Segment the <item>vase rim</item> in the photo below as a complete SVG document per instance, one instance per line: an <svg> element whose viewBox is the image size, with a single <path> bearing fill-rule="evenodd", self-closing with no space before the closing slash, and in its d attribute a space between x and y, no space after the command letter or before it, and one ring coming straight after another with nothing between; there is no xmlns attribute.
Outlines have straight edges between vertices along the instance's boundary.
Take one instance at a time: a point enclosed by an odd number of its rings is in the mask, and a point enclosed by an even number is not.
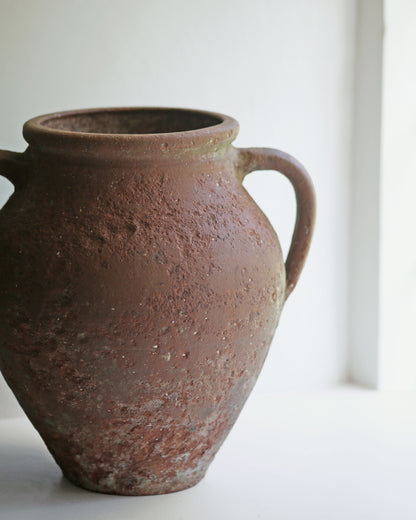
<svg viewBox="0 0 416 520"><path fill-rule="evenodd" d="M74 155L109 157L116 153L123 154L125 158L136 158L145 156L182 154L193 150L201 154L201 150L217 152L230 144L238 134L239 126L238 122L230 116L215 112L195 109L167 107L143 107L117 107L81 109L50 113L32 118L24 124L23 134L30 147L53 153L63 153Z"/></svg>

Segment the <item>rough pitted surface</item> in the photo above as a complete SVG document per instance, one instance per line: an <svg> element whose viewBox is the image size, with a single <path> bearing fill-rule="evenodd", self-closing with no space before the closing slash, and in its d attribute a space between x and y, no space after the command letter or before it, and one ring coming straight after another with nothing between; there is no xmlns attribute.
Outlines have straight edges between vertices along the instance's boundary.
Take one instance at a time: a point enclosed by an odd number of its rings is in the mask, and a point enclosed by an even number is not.
<svg viewBox="0 0 416 520"><path fill-rule="evenodd" d="M269 223L242 186L236 150L229 145L203 154L196 149L183 155L167 150L162 142L160 155L133 161L103 160L88 160L30 149L25 153L26 180L0 212L0 368L22 406L66 476L76 484L100 492L137 495L173 492L193 485L200 480L235 421L258 376L277 325L286 292L285 270L278 238Z"/></svg>

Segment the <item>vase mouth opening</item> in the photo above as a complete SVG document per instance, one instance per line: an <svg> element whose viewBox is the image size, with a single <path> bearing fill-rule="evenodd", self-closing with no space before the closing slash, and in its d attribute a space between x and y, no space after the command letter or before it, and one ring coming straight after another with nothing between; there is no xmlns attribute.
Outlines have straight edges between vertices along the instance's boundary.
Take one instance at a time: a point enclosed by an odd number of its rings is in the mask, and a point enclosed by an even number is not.
<svg viewBox="0 0 416 520"><path fill-rule="evenodd" d="M232 142L238 133L238 122L231 117L218 113L192 109L152 107L121 107L117 108L98 108L58 112L36 117L26 122L23 129L23 136L32 147L51 152L65 149L65 153L88 155L89 151L105 157L118 149L136 157L145 154L173 152L184 152L188 150L214 147L218 149Z"/></svg>
<svg viewBox="0 0 416 520"><path fill-rule="evenodd" d="M80 133L122 135L167 134L193 131L222 124L225 119L219 115L193 110L145 108L132 109L98 110L63 113L44 117L39 121L42 126L55 130Z"/></svg>

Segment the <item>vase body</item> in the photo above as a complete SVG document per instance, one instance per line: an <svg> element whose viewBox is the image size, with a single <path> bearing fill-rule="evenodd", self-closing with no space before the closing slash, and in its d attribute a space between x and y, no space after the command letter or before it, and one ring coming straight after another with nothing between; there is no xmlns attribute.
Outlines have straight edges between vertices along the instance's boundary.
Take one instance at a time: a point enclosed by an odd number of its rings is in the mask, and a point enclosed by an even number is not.
<svg viewBox="0 0 416 520"><path fill-rule="evenodd" d="M108 493L139 495L172 492L192 486L200 480L235 421L258 376L277 325L286 290L286 273L278 238L267 219L242 186L241 160L231 142L237 132L235 125L213 143L179 144L157 137L157 143L129 154L120 142L93 144L94 132L79 123L88 143L67 148L37 140L36 129L27 129L29 145L20 168L22 180L0 214L0 369L24 410L68 479L87 489ZM52 141L65 133L57 122L50 132Z"/></svg>

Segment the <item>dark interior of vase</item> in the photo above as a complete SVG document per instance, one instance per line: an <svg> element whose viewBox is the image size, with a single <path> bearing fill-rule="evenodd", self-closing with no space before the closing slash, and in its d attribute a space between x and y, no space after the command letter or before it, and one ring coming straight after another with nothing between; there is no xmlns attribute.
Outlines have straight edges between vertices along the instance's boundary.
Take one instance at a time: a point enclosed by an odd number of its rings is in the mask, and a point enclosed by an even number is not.
<svg viewBox="0 0 416 520"><path fill-rule="evenodd" d="M170 109L134 109L130 110L85 112L52 117L41 124L47 127L59 130L74 132L109 134L156 134L189 131L208 127L220 124L222 119L212 115L190 110Z"/></svg>

